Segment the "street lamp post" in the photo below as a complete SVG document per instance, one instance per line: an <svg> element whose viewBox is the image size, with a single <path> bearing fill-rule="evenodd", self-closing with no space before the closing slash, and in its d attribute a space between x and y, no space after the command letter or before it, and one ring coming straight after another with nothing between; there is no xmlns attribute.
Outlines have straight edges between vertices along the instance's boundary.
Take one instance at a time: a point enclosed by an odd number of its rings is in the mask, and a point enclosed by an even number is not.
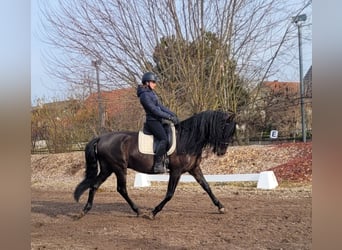
<svg viewBox="0 0 342 250"><path fill-rule="evenodd" d="M304 92L303 73L302 54L302 45L301 30L302 24L306 19L307 18L306 14L302 14L296 16L292 18L292 22L297 26L298 30L298 37L299 57L299 63L300 83L300 95L301 113L302 133L302 138L303 142L306 142L306 131L305 118L304 99Z"/></svg>
<svg viewBox="0 0 342 250"><path fill-rule="evenodd" d="M103 109L101 93L100 89L99 72L99 67L101 63L101 60L93 60L92 62L92 66L94 66L96 71L96 81L97 85L98 101L99 122L99 132L100 134L105 127L105 124L104 109Z"/></svg>

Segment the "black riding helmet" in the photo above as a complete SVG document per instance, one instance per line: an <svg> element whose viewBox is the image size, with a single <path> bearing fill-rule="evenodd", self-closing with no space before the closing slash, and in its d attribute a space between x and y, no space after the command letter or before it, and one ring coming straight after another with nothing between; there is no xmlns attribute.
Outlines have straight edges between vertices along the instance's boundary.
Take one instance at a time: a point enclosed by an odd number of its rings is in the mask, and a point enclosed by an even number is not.
<svg viewBox="0 0 342 250"><path fill-rule="evenodd" d="M156 75L152 72L147 72L142 76L142 80L141 80L143 84L144 84L149 81L152 81L157 82L157 80L158 80Z"/></svg>

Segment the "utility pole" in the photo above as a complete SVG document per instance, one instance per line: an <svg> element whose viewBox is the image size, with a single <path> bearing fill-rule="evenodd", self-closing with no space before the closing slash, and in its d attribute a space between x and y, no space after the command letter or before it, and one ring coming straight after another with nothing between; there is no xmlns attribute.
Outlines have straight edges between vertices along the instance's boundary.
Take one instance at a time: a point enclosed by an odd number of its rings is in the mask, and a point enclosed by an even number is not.
<svg viewBox="0 0 342 250"><path fill-rule="evenodd" d="M306 14L302 14L296 16L292 18L292 22L297 26L298 30L298 37L299 57L299 63L300 83L300 95L301 113L302 133L302 138L303 142L306 142L306 130L305 117L304 98L304 92L303 73L302 54L302 44L301 31L302 23L307 20L305 19L307 18Z"/></svg>
<svg viewBox="0 0 342 250"><path fill-rule="evenodd" d="M94 66L96 71L96 81L97 85L98 101L98 109L99 121L98 130L99 134L101 134L105 127L105 117L103 105L101 93L100 87L99 72L99 67L101 63L101 60L93 60L92 62L92 66Z"/></svg>

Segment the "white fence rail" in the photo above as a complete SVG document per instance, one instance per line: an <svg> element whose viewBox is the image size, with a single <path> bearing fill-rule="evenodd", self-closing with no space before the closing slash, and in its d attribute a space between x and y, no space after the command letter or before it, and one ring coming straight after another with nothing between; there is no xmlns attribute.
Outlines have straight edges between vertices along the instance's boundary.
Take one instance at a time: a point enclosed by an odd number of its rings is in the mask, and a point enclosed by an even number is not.
<svg viewBox="0 0 342 250"><path fill-rule="evenodd" d="M262 189L273 189L277 187L278 183L275 176L273 171L266 171L256 174L241 174L219 175L204 175L205 179L209 182L235 182L256 181L257 183L257 188ZM150 186L152 181L159 182L166 182L170 179L168 174L160 175L161 174L155 175L150 175L141 173L137 173L135 177L134 187L146 187ZM179 182L196 182L196 180L190 175L182 175Z"/></svg>

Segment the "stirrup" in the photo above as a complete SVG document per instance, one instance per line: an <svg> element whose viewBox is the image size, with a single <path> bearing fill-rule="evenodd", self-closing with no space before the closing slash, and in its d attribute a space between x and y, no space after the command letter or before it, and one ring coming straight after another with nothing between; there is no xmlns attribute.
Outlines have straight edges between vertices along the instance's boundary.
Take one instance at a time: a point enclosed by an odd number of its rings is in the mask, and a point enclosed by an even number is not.
<svg viewBox="0 0 342 250"><path fill-rule="evenodd" d="M167 171L169 169L168 165L169 167L169 158L166 154L164 157L164 161L162 162L164 162L163 167L164 165L164 169L165 167Z"/></svg>
<svg viewBox="0 0 342 250"><path fill-rule="evenodd" d="M159 156L153 156L155 157L153 167L153 172L157 174L162 173L166 173L167 171L168 162L168 158L165 153L165 155Z"/></svg>
<svg viewBox="0 0 342 250"><path fill-rule="evenodd" d="M162 164L161 166L160 166L155 167L154 165L153 170L153 172L157 174L162 174L166 173L166 169Z"/></svg>

